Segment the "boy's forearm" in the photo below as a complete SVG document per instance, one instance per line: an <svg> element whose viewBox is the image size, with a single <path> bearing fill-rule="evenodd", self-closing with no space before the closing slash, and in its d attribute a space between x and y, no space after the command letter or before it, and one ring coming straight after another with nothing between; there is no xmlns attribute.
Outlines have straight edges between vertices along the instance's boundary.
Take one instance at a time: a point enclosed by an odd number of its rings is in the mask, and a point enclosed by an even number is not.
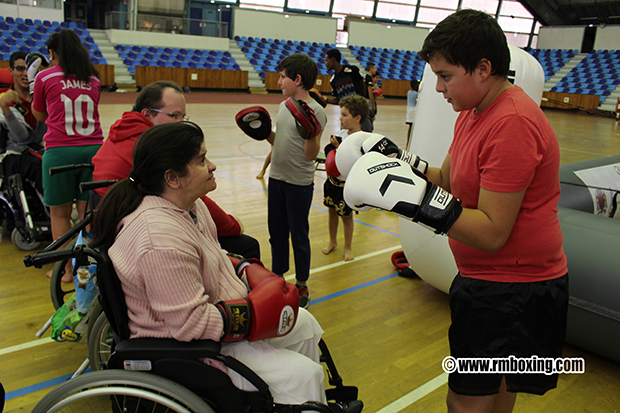
<svg viewBox="0 0 620 413"><path fill-rule="evenodd" d="M304 150L306 158L311 161L315 160L320 150L320 140L322 133L317 136L313 138L308 139L305 141Z"/></svg>

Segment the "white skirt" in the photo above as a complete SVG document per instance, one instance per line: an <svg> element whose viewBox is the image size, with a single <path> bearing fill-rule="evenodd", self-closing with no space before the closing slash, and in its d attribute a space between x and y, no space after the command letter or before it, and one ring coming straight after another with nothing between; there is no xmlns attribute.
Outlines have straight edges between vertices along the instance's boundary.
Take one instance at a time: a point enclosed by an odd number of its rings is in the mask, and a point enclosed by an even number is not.
<svg viewBox="0 0 620 413"><path fill-rule="evenodd" d="M320 363L320 354L318 346L323 331L313 315L304 309L300 307L297 321L294 328L289 334L283 337L254 342L243 341L235 343L226 343L222 345L221 353L236 358L251 369L268 384L275 403L284 404L299 404L309 401L326 402L323 367ZM242 390L249 391L257 390L254 386L235 372L229 369L228 373L234 385Z"/></svg>

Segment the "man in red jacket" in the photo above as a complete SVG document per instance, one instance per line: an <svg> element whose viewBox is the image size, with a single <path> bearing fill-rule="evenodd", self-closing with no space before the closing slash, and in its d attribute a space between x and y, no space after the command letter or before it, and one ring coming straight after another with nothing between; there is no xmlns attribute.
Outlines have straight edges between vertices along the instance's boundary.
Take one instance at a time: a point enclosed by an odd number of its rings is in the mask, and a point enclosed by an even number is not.
<svg viewBox="0 0 620 413"><path fill-rule="evenodd" d="M186 102L182 90L176 83L168 81L157 81L144 87L137 98L132 111L123 113L122 117L111 126L108 137L92 160L94 166L93 177L94 181L124 179L128 177L133 167L132 155L135 142L144 132L153 126L165 123L177 122L189 119L186 113ZM208 208L216 225L218 232L218 238L223 249L243 256L247 258L260 258L260 246L257 240L243 233L243 226L237 218L225 212L212 200L205 196L201 198ZM97 196L91 197L91 207L95 207L108 188L95 189Z"/></svg>

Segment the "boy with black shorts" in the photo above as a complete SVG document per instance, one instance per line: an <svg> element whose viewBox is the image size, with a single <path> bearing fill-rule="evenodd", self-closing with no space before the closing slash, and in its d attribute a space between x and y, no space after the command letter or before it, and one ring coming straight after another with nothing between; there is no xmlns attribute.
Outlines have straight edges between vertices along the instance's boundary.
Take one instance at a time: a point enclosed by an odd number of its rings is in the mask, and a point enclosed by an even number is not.
<svg viewBox="0 0 620 413"><path fill-rule="evenodd" d="M419 54L430 66L437 77L436 88L460 114L456 122L453 142L441 168L428 168L427 179L462 201L462 212L447 231L459 271L450 289L452 324L449 331L451 355L455 358L530 358L557 358L561 356L565 337L568 296L567 262L562 246L562 234L557 215L557 202L560 196L559 173L560 158L557 137L541 109L522 89L507 80L510 63L510 54L505 35L493 16L474 10L461 10L443 20L427 37ZM557 385L558 374L465 374L454 372L449 375L448 412L512 412L518 391L542 395Z"/></svg>
<svg viewBox="0 0 620 413"><path fill-rule="evenodd" d="M321 249L324 254L328 254L334 250L337 246L338 216L342 219L344 231L344 246L343 257L344 261L350 261L354 259L352 251L353 222L352 209L345 203L343 194L344 182L328 174L328 178L325 182L324 187L324 205L328 207L329 215L328 227L330 239L327 245ZM341 109L340 123L342 130L335 135L330 136L330 143L325 148L326 157L330 151L335 150L346 137L355 132L361 131L361 124L367 119L369 112L369 108L366 99L359 95L345 97L338 102Z"/></svg>

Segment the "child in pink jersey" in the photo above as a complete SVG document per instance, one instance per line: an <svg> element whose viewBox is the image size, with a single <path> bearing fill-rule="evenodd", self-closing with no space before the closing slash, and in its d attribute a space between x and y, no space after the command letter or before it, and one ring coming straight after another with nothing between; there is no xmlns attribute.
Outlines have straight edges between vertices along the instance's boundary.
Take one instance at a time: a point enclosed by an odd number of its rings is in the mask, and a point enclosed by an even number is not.
<svg viewBox="0 0 620 413"><path fill-rule="evenodd" d="M39 73L35 79L32 106L34 116L40 121L45 121L48 130L44 138L46 149L43 159L43 176L44 204L50 207L52 234L55 240L71 228L70 218L75 200L80 218L83 218L88 194L80 194L79 183L92 180L92 172L88 169L66 172L51 177L48 171L52 167L73 164L90 164L93 157L103 142L103 133L100 125L98 107L101 89L98 72L91 62L87 51L73 30L62 30L51 36L47 43L52 67ZM63 282L70 282L72 278L68 270L63 278Z"/></svg>

